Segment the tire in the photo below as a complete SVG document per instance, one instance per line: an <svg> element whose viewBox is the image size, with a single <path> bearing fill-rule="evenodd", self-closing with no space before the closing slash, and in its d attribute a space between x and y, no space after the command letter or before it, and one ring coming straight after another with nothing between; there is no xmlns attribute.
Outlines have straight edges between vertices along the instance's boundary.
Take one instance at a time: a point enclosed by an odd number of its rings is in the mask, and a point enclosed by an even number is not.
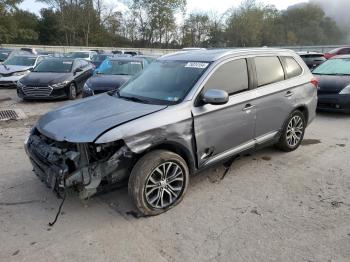
<svg viewBox="0 0 350 262"><path fill-rule="evenodd" d="M133 168L129 180L128 187L128 191L131 198L139 212L146 216L152 216L160 214L172 208L181 202L187 190L189 181L189 169L184 159L178 155L172 152L164 150L156 150L148 153L139 159ZM166 175L162 177L161 173L166 173ZM165 179L169 177L173 179Z"/></svg>
<svg viewBox="0 0 350 262"><path fill-rule="evenodd" d="M75 84L73 83L71 83L69 87L68 95L68 99L71 100L75 100L77 97L77 89Z"/></svg>
<svg viewBox="0 0 350 262"><path fill-rule="evenodd" d="M286 152L290 152L296 150L300 145L304 137L306 125L305 115L301 112L301 111L297 110L293 112L292 112L286 121L282 130L282 132L279 140L276 146L279 150Z"/></svg>

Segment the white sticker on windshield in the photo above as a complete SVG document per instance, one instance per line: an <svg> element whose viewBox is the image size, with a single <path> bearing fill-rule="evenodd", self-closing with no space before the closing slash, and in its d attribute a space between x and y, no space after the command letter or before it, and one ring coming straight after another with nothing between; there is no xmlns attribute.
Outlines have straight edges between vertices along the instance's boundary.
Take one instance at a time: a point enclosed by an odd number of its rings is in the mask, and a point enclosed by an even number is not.
<svg viewBox="0 0 350 262"><path fill-rule="evenodd" d="M67 61L69 62L65 61L64 60L63 64L69 64L69 65L73 63L71 62Z"/></svg>
<svg viewBox="0 0 350 262"><path fill-rule="evenodd" d="M131 62L131 64L135 64L140 65L142 63L138 62Z"/></svg>
<svg viewBox="0 0 350 262"><path fill-rule="evenodd" d="M184 66L187 68L198 68L202 69L206 68L209 64L210 63L193 62L189 62Z"/></svg>

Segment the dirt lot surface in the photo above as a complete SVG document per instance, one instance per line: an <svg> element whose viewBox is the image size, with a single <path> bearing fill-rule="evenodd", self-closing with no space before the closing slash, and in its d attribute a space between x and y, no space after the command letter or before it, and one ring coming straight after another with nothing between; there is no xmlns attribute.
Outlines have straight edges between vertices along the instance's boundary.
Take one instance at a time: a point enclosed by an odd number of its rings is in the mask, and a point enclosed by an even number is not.
<svg viewBox="0 0 350 262"><path fill-rule="evenodd" d="M141 218L134 217L134 208L128 198L126 188L95 197L84 203L73 196L68 196L57 224L51 228L47 224L55 217L60 200L36 178L23 149L23 142L31 127L40 116L49 110L67 102L22 103L16 97L15 90L0 90L0 109L20 109L27 115L25 120L0 122L0 261L190 261L284 261L350 262L350 115L320 114L307 131L304 143L297 151L287 154L268 148L235 161L224 177L224 167L220 165L193 177L186 197L180 205L168 212L157 217Z"/></svg>

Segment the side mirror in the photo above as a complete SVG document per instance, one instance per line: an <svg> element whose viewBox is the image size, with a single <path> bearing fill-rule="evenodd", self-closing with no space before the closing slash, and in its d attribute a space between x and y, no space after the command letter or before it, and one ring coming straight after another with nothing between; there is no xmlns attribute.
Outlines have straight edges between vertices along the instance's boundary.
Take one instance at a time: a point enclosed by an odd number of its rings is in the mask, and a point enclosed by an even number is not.
<svg viewBox="0 0 350 262"><path fill-rule="evenodd" d="M76 68L74 71L74 74L84 71L80 68Z"/></svg>
<svg viewBox="0 0 350 262"><path fill-rule="evenodd" d="M205 104L220 105L226 104L229 100L229 96L227 92L223 90L214 89L210 89L206 91L205 92L202 97L202 100Z"/></svg>

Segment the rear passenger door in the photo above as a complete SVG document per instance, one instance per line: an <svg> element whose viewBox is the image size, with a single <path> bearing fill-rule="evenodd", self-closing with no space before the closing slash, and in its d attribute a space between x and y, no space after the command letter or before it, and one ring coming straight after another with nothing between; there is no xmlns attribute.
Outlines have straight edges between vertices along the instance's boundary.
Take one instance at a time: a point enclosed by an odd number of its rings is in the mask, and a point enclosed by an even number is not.
<svg viewBox="0 0 350 262"><path fill-rule="evenodd" d="M264 56L262 57L255 57L254 60L256 74L256 93L257 97L253 103L256 107L256 120L255 137L258 143L262 143L266 142L274 137L282 127L287 118L294 108L295 102L295 87L292 82L286 79L302 74L302 69L293 57L286 57L280 58L276 56ZM285 67L282 66L283 63Z"/></svg>
<svg viewBox="0 0 350 262"><path fill-rule="evenodd" d="M249 90L249 77L247 63L246 59L238 59L225 62L218 66L206 81L199 97L208 89L220 89L224 90L230 95L228 103L221 105L214 105L208 104L196 106L192 110L194 121L194 128L197 151L197 155L199 166L201 166L213 163L244 150L254 146L255 108L251 105L251 101L254 97L254 90Z"/></svg>

